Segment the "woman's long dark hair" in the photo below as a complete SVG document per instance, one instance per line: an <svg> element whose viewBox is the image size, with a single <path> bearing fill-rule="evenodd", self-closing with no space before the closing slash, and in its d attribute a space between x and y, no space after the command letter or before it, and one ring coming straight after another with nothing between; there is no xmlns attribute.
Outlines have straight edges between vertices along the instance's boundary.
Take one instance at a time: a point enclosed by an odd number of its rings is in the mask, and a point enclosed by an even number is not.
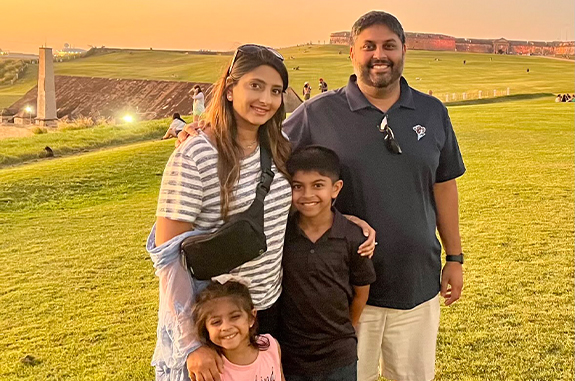
<svg viewBox="0 0 575 381"><path fill-rule="evenodd" d="M206 119L209 123L213 131L218 155L217 171L221 187L220 192L220 207L222 218L227 221L230 205L233 200L233 188L238 183L240 175L240 163L244 154L243 150L237 141L237 124L234 116L233 103L227 99L227 90L236 84L242 76L262 65L268 65L278 71L284 83L284 91L287 87L288 73L284 64L272 53L265 49L255 53L249 53L238 54L230 71L229 64L212 90L212 98L208 107ZM285 164L291 152L291 147L289 142L282 132L282 122L285 118L284 98L282 93L282 102L275 114L264 124L258 129L259 136L268 138L260 140L260 144L269 144L269 149L277 169L288 177Z"/></svg>
<svg viewBox="0 0 575 381"><path fill-rule="evenodd" d="M200 342L213 348L221 354L221 349L210 340L208 331L206 327L206 323L211 311L211 307L218 299L226 297L231 298L241 310L246 312L248 316L252 316L254 305L247 287L239 282L229 281L223 284L216 282L212 282L202 291L198 295L192 313L195 331ZM258 329L257 318L254 316L254 323L250 328L248 333L250 345L259 350L267 350L270 345L269 340L265 337L257 335Z"/></svg>

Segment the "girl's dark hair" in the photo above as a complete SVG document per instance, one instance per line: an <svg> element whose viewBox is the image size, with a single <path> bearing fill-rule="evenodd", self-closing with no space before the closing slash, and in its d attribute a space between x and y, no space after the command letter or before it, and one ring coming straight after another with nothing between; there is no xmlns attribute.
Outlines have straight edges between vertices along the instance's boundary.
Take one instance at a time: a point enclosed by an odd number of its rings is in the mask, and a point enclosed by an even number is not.
<svg viewBox="0 0 575 381"><path fill-rule="evenodd" d="M173 120L176 120L177 119L185 123L187 123L186 121L182 119L179 113L174 113L173 116Z"/></svg>
<svg viewBox="0 0 575 381"><path fill-rule="evenodd" d="M334 183L340 179L340 161L338 156L332 149L317 145L313 145L297 149L293 152L286 165L290 177L293 177L295 173L299 171L308 172L317 172L323 176L329 177Z"/></svg>
<svg viewBox="0 0 575 381"><path fill-rule="evenodd" d="M212 304L216 299L226 297L232 299L241 310L246 312L251 317L254 307L248 288L239 282L229 281L223 284L216 282L212 282L202 291L197 296L195 304L193 308L192 315L195 331L200 342L205 345L209 346L217 351L221 354L221 348L211 342L208 331L206 327L206 323L210 313ZM270 345L269 340L265 337L257 335L258 329L257 318L253 316L254 322L248 333L250 344L259 350L267 350Z"/></svg>
<svg viewBox="0 0 575 381"><path fill-rule="evenodd" d="M242 76L262 65L267 65L275 69L281 76L285 90L288 84L288 73L283 62L271 52L266 49L262 49L258 52L246 53L238 52L230 71L230 62L213 88L211 101L206 111L207 115L206 119L213 130L218 156L217 172L220 183L220 207L222 218L227 221L230 205L233 200L233 188L238 182L240 174L240 162L243 157L243 150L236 140L237 134L237 124L234 116L233 101L227 100L227 91L236 84ZM285 118L284 98L282 93L282 103L272 118L259 128L260 144L266 144L269 149L277 169L287 176L285 164L291 152L291 146L288 140L282 133L282 122Z"/></svg>
<svg viewBox="0 0 575 381"><path fill-rule="evenodd" d="M200 91L198 92L202 92L202 90L200 86L198 85L196 85L192 88L197 89Z"/></svg>

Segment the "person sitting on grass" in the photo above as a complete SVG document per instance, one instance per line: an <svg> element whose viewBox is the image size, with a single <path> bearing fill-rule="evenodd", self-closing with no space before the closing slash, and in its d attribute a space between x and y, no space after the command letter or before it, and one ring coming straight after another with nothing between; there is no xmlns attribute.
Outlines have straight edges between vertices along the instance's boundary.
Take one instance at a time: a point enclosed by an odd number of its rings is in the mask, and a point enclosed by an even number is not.
<svg viewBox="0 0 575 381"><path fill-rule="evenodd" d="M173 138L177 137L178 133L183 130L187 123L182 119L179 113L174 113L173 116L173 120L170 126L163 137L162 136L162 140L168 139L169 138Z"/></svg>
<svg viewBox="0 0 575 381"><path fill-rule="evenodd" d="M288 222L282 263L284 271L280 301L280 340L283 350L282 361L287 381L325 380L357 380L357 340L354 330L368 298L370 285L376 278L374 267L370 258L359 254L358 248L365 240L361 228L347 219L331 205L342 188L339 159L333 150L319 146L309 146L294 152L287 162L287 170L292 179L292 204L297 211Z"/></svg>
<svg viewBox="0 0 575 381"><path fill-rule="evenodd" d="M281 365L281 354L279 345L276 340L269 334L258 335L256 311L247 286L241 283L243 278L237 278L237 282L233 278L225 283L213 282L198 294L193 312L193 319L197 336L200 342L218 352L223 362L223 373L220 381L249 380L284 380Z"/></svg>

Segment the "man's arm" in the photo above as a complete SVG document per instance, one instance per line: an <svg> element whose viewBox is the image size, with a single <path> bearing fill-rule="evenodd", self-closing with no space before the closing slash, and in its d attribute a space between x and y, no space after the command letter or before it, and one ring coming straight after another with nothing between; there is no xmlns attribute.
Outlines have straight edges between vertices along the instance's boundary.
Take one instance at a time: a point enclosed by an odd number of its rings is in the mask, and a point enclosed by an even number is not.
<svg viewBox="0 0 575 381"><path fill-rule="evenodd" d="M353 286L354 290L354 296L351 303L350 308L350 317L354 328L358 325L359 319L369 297L369 293L370 285L364 286Z"/></svg>
<svg viewBox="0 0 575 381"><path fill-rule="evenodd" d="M462 253L462 249L459 228L458 194L456 180L452 179L447 181L434 184L434 195L437 213L437 228L444 248L447 255L458 255ZM445 299L445 305L450 305L460 298L463 285L463 272L462 265L457 262L447 262L442 271L441 286L441 294Z"/></svg>

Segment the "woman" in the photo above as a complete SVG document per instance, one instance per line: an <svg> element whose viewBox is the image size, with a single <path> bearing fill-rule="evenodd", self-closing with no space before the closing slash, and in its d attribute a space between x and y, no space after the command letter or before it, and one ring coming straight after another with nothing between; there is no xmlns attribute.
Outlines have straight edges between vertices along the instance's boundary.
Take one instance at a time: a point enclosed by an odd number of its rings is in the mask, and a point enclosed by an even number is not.
<svg viewBox="0 0 575 381"><path fill-rule="evenodd" d="M205 110L204 101L205 103L205 97L200 86L199 85L195 85L193 89L194 90L192 98L193 98L193 121L195 122L199 121L200 117L201 117Z"/></svg>
<svg viewBox="0 0 575 381"><path fill-rule="evenodd" d="M302 92L304 97L304 101L309 100L311 95L311 87L309 84L309 82L305 82L303 87L303 91Z"/></svg>
<svg viewBox="0 0 575 381"><path fill-rule="evenodd" d="M210 128L187 141L175 150L166 167L160 192L154 238L156 248L175 243L175 239L194 229L211 232L216 230L232 215L246 210L254 199L260 172L260 135L269 142L269 151L273 159L272 170L275 174L270 190L265 199L264 226L268 250L261 256L233 270L232 274L247 277L251 282L250 291L260 319L261 333L274 333L277 311L275 305L281 290L281 260L286 223L291 202L291 188L286 176L285 163L290 153L290 144L281 131L281 122L285 117L283 94L288 84L288 73L283 63L283 57L273 50L257 45L246 45L239 47L228 68L216 84L206 118ZM167 311L175 315L178 337L174 338L175 352L184 354L196 349L189 321L189 306L185 301L191 299L194 289L185 290L190 276L177 261L169 270L160 272L160 304L164 299L174 303ZM188 366L195 377L209 379L205 365L217 360L213 351L202 346L188 357ZM157 347L153 362L157 370L157 379L175 371L170 365L181 368L183 362L161 359L164 349ZM159 332L160 341L167 337Z"/></svg>
<svg viewBox="0 0 575 381"><path fill-rule="evenodd" d="M163 140L174 137L177 137L178 133L182 131L186 125L187 124L181 117L179 113L174 113L173 116L173 120L171 124L162 139Z"/></svg>

